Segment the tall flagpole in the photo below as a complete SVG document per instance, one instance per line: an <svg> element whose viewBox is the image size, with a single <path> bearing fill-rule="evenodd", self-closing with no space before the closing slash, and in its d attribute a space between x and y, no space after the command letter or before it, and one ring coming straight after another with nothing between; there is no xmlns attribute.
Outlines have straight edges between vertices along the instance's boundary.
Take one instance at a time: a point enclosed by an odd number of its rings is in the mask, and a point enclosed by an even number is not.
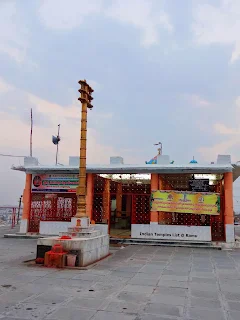
<svg viewBox="0 0 240 320"><path fill-rule="evenodd" d="M33 121L32 108L31 109L31 122L30 137L30 157L32 157L32 140L33 126Z"/></svg>
<svg viewBox="0 0 240 320"><path fill-rule="evenodd" d="M75 217L78 218L87 218L86 209L86 160L87 138L87 108L92 109L93 107L91 103L93 99L91 95L92 95L93 89L87 84L86 80L80 80L79 83L81 85L81 89L79 91L81 95L78 100L82 102L81 123L81 127L80 150L79 174L78 186L76 191L77 197L77 211Z"/></svg>

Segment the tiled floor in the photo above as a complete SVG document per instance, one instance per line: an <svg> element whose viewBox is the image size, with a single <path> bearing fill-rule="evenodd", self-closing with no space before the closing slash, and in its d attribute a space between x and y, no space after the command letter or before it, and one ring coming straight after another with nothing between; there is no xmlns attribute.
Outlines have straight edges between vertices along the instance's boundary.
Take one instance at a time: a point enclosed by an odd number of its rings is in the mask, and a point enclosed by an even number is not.
<svg viewBox="0 0 240 320"><path fill-rule="evenodd" d="M43 267L30 267L21 263L35 253L36 245L36 240L0 239L0 319L10 320L43 319L53 320L57 319L90 320L181 320L185 319L200 320L240 320L240 251L222 251L206 249L179 248L146 246L129 246L122 249L116 249L113 255L96 266L87 270L63 270L47 269Z"/></svg>

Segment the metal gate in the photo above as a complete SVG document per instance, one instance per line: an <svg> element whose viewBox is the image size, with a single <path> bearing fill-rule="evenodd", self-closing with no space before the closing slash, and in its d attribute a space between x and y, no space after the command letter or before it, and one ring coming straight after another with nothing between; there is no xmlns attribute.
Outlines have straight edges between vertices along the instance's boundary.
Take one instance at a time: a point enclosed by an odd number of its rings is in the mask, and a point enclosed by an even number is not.
<svg viewBox="0 0 240 320"><path fill-rule="evenodd" d="M150 195L143 195L139 194L139 195L134 194L133 196L132 194L132 224L150 224Z"/></svg>
<svg viewBox="0 0 240 320"><path fill-rule="evenodd" d="M76 213L77 203L77 199L75 194L56 194L52 195L42 194L32 194L31 209L30 213L29 222L28 232L32 232L37 233L39 232L40 221L71 221L71 217L73 217Z"/></svg>

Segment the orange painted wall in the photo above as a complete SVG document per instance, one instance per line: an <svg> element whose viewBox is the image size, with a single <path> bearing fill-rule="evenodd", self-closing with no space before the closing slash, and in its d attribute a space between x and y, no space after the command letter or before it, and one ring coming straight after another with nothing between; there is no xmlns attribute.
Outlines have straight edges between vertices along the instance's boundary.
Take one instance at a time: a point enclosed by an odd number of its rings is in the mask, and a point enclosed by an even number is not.
<svg viewBox="0 0 240 320"><path fill-rule="evenodd" d="M25 187L23 193L23 210L22 219L29 219L30 215L31 205L31 191L32 179L32 175L30 174L26 174Z"/></svg>
<svg viewBox="0 0 240 320"><path fill-rule="evenodd" d="M233 176L232 172L229 172L224 174L224 184L225 208L224 212L225 224L234 224L234 220L233 203Z"/></svg>

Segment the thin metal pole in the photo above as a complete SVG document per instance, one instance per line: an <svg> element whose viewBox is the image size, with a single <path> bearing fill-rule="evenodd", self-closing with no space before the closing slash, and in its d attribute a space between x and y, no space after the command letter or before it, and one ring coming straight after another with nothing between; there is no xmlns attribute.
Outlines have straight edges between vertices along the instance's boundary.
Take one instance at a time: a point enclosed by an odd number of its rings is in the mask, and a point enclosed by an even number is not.
<svg viewBox="0 0 240 320"><path fill-rule="evenodd" d="M60 124L58 125L58 129L57 140L58 138L57 145L56 158L56 166L58 163L58 148L59 140L60 128Z"/></svg>
<svg viewBox="0 0 240 320"><path fill-rule="evenodd" d="M19 224L20 211L21 209L22 195L21 195L19 199L19 204L18 211L17 220L17 224Z"/></svg>
<svg viewBox="0 0 240 320"><path fill-rule="evenodd" d="M30 157L32 157L32 139L33 125L33 120L32 111L32 107L31 109L31 122L30 137Z"/></svg>

